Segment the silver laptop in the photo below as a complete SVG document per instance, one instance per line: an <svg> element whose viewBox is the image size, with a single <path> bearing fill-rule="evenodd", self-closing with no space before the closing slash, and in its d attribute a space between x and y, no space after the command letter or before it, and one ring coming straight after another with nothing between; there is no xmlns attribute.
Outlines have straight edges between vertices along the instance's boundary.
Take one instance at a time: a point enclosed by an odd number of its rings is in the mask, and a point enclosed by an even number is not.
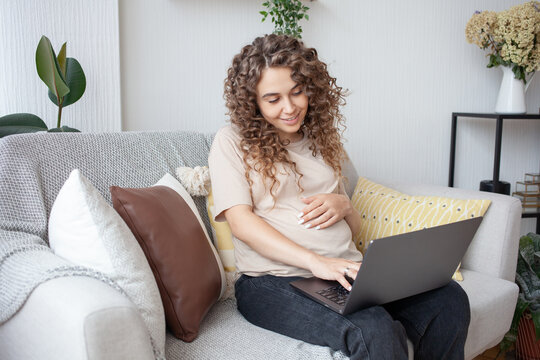
<svg viewBox="0 0 540 360"><path fill-rule="evenodd" d="M322 280L315 277L297 280L289 284L312 299L341 314L345 315L370 306L383 304L404 298L444 286L450 282L454 273L481 223L483 217L478 217L449 224L380 239L371 242L366 252L361 266L350 292L346 291L338 282Z"/></svg>

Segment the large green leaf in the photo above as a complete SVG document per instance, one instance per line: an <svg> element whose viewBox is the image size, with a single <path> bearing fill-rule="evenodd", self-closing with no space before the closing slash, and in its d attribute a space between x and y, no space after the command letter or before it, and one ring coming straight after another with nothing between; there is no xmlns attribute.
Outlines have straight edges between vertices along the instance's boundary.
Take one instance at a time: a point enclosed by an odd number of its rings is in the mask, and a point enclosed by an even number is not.
<svg viewBox="0 0 540 360"><path fill-rule="evenodd" d="M525 263L528 266L524 268L524 270L528 270L531 265L534 261L534 255L535 251L533 239L527 236L523 236L520 238L519 245L519 253L522 257L522 259Z"/></svg>
<svg viewBox="0 0 540 360"><path fill-rule="evenodd" d="M51 129L47 131L51 133L62 132L80 132L80 130L72 128L65 126L63 126L59 128L51 128Z"/></svg>
<svg viewBox="0 0 540 360"><path fill-rule="evenodd" d="M74 103L81 98L85 91L86 85L86 80L84 72L80 64L76 59L72 58L66 58L66 68L65 79L70 91L63 99L62 106L65 107ZM55 94L50 90L49 91L48 95L50 99L54 104L59 105Z"/></svg>
<svg viewBox="0 0 540 360"><path fill-rule="evenodd" d="M41 79L54 94L61 98L70 92L68 85L66 84L56 56L49 39L43 35L38 45L36 52L36 66L38 74Z"/></svg>
<svg viewBox="0 0 540 360"><path fill-rule="evenodd" d="M47 127L43 120L37 116L33 114L25 113L19 113L15 114L12 114L0 117L0 138L6 136L15 134L36 132L39 131L46 131Z"/></svg>
<svg viewBox="0 0 540 360"><path fill-rule="evenodd" d="M62 46L60 51L57 57L57 59L61 72L65 80L66 66L66 49L67 43L65 42Z"/></svg>
<svg viewBox="0 0 540 360"><path fill-rule="evenodd" d="M501 350L506 351L516 341L518 325L523 313L527 310L531 313L535 329L537 341L540 337L540 279L538 275L540 271L539 250L540 252L540 235L532 233L530 233L520 238L517 266L515 280L519 287L520 291L514 315L510 329L501 344Z"/></svg>

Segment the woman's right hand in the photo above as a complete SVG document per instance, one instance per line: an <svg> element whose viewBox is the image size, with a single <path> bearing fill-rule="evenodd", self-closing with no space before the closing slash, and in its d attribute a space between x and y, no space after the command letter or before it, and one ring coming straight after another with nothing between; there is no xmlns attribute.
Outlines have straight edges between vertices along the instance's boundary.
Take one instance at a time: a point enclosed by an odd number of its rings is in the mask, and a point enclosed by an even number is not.
<svg viewBox="0 0 540 360"><path fill-rule="evenodd" d="M314 276L326 280L333 280L337 281L346 289L350 291L352 287L348 280L346 279L345 275L354 280L356 277L361 264L361 263L339 258L330 258L319 255L316 255L310 265L310 270Z"/></svg>

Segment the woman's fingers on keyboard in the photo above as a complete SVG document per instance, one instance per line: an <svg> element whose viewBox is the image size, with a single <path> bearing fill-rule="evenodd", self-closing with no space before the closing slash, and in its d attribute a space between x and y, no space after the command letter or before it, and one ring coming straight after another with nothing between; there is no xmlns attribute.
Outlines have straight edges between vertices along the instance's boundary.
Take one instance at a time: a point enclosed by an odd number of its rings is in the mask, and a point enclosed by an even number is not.
<svg viewBox="0 0 540 360"><path fill-rule="evenodd" d="M352 287L348 280L344 277L346 276L342 276L337 279L337 280L341 285L342 286L349 291L353 288Z"/></svg>

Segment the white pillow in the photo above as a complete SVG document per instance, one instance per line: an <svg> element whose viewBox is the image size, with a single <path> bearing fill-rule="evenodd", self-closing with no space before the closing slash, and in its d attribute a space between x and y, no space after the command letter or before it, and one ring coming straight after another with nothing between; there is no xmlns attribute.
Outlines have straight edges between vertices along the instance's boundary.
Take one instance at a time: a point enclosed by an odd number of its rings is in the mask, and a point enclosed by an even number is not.
<svg viewBox="0 0 540 360"><path fill-rule="evenodd" d="M52 207L49 222L49 245L56 254L76 264L88 267L104 273L116 281L139 310L150 334L156 358L164 358L165 340L165 315L157 285L149 265L143 252L133 234L118 213L110 206L91 182L75 169L62 187Z"/></svg>

